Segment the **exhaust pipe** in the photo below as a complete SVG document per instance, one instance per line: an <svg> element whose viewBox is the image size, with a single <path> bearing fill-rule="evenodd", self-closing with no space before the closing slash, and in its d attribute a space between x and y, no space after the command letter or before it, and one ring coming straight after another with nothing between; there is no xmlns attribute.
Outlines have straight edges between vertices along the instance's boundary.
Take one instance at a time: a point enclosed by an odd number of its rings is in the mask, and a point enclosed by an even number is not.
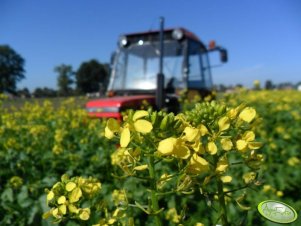
<svg viewBox="0 0 301 226"><path fill-rule="evenodd" d="M164 48L164 17L160 17L160 38L159 36L160 43L159 68L159 72L157 75L157 81L156 100L156 105L158 109L162 109L164 106L164 100L165 96L164 91L164 81L163 66Z"/></svg>

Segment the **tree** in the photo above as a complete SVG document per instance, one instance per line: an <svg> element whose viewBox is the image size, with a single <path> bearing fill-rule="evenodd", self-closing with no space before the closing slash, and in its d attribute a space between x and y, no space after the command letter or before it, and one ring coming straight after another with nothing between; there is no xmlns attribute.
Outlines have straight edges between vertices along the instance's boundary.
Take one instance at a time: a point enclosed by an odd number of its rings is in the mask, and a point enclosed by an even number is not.
<svg viewBox="0 0 301 226"><path fill-rule="evenodd" d="M30 92L28 88L22 88L24 89L20 89L17 91L17 95L20 97L25 98L29 98L31 96Z"/></svg>
<svg viewBox="0 0 301 226"><path fill-rule="evenodd" d="M271 90L275 87L274 86L271 80L266 80L265 85L265 89L270 90Z"/></svg>
<svg viewBox="0 0 301 226"><path fill-rule="evenodd" d="M73 77L74 73L72 69L72 67L73 66L69 65L62 64L56 67L55 67L54 71L58 73L57 81L58 91L58 95L62 96L66 96L71 94L72 93L72 89L71 85L73 84Z"/></svg>
<svg viewBox="0 0 301 226"><path fill-rule="evenodd" d="M39 87L37 88L33 91L33 96L38 98L43 97L56 97L57 95L57 94L56 90L46 87L40 88Z"/></svg>
<svg viewBox="0 0 301 226"><path fill-rule="evenodd" d="M18 82L25 78L24 72L25 73L24 67L25 61L22 57L9 46L7 45L0 45L0 93L6 91L11 93L15 93L16 91L16 86L17 82Z"/></svg>
<svg viewBox="0 0 301 226"><path fill-rule="evenodd" d="M97 61L97 60L93 59L87 62L83 62L76 73L76 86L77 90L81 93L97 92L101 92L103 93L106 89L108 81L109 70L106 64L102 64Z"/></svg>

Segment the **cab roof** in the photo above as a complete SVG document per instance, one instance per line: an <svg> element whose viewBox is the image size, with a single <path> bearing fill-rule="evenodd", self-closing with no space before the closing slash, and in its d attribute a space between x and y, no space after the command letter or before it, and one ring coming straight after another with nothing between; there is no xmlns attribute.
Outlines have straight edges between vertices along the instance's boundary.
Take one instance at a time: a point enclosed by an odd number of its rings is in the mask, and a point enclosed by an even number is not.
<svg viewBox="0 0 301 226"><path fill-rule="evenodd" d="M184 35L184 38L193 40L199 43L203 44L196 34L184 28L180 27L181 28L172 28L164 29L164 39L172 39L172 32L177 29L182 31ZM134 33L130 33L124 34L121 36L125 36L129 39L133 39L145 37L153 37L152 40L156 40L160 38L159 37L160 30L152 30L148 31Z"/></svg>

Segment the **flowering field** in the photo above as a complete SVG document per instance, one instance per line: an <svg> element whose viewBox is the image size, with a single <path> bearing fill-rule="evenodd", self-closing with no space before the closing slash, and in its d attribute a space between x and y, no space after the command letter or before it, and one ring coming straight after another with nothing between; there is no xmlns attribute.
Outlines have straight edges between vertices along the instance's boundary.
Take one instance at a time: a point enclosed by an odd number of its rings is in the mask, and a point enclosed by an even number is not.
<svg viewBox="0 0 301 226"><path fill-rule="evenodd" d="M114 120L102 121L88 118L83 108L73 99L67 99L56 107L50 100L39 103L27 103L15 109L11 107L0 107L0 225L50 225L54 222L64 225L145 225L275 225L259 215L256 207L260 202L270 199L278 200L287 203L299 211L301 207L300 189L301 179L300 167L301 163L301 93L294 91L241 91L237 93L224 95L216 101L197 103L188 111L175 115L162 112L144 111L129 111L121 123ZM300 218L290 225L300 225Z"/></svg>

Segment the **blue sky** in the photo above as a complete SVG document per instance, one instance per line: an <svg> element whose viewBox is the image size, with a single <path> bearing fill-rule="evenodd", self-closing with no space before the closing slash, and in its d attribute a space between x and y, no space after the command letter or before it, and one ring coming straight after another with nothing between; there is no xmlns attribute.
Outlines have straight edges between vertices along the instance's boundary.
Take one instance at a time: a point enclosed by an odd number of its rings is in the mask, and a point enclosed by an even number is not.
<svg viewBox="0 0 301 226"><path fill-rule="evenodd" d="M145 1L131 0L125 1L119 0L86 0L0 0L0 45L8 44L26 60L26 78L18 84L19 88L27 87L31 90L37 87L47 87L56 88L56 82L57 76L53 69L62 63L72 65L73 69L77 70L81 63L92 59L96 59L103 63L108 63L112 52L115 50L118 36L123 33L143 31L151 29L158 29L160 16L165 16L165 27L184 27L195 33L205 44L214 39L219 44L228 49L229 63L212 70L214 84L234 85L239 83L250 87L255 79L259 80L263 83L270 78L274 83L287 82L295 83L301 80L301 1L295 0L193 0L186 1L174 0L151 0Z"/></svg>

